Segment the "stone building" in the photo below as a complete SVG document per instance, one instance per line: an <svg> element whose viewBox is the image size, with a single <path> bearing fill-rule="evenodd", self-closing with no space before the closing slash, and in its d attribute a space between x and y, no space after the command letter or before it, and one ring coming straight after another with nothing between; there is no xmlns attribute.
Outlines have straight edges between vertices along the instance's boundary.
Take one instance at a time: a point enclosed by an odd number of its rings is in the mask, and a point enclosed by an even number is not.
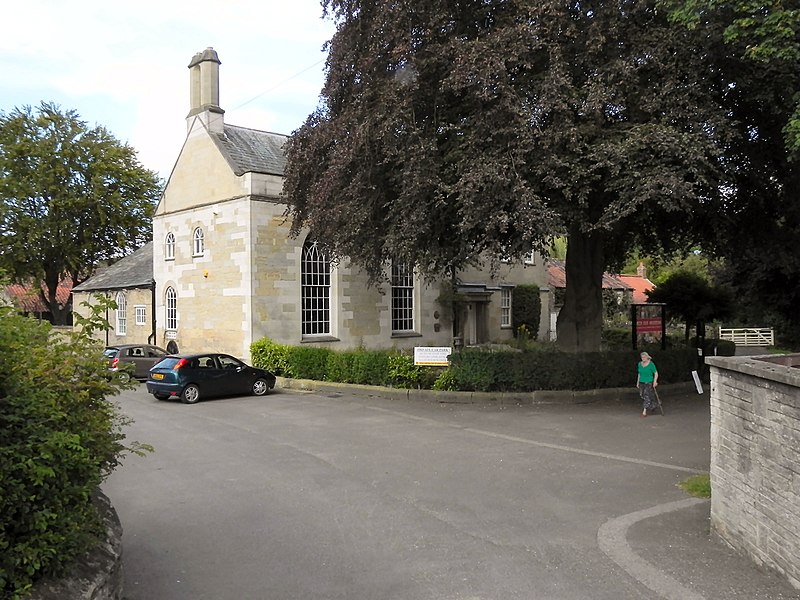
<svg viewBox="0 0 800 600"><path fill-rule="evenodd" d="M227 124L219 100L219 57L211 47L195 55L190 62L190 108L187 118L187 135L153 217L154 342L163 348L173 340L182 351L215 350L249 359L251 342L267 337L279 343L325 345L334 349L371 348L411 348L415 346L452 346L456 334L467 344L498 342L512 338L513 290L518 284L546 285L544 262L535 258L513 265L503 265L496 274L474 269L459 274L460 309L455 316L450 302L441 302L442 285L425 283L413 270L401 265L389 265L391 285L371 288L358 268L345 261L333 265L307 232L296 238L290 237L282 192L286 136Z"/></svg>
<svg viewBox="0 0 800 600"><path fill-rule="evenodd" d="M132 254L101 270L92 277L72 289L73 303L73 312L87 317L89 313L88 303L92 303L92 297L98 294L113 299L118 308L105 316L111 327L109 331L96 333L108 345L134 343L153 343L155 336L154 286L152 257L154 245L150 242Z"/></svg>

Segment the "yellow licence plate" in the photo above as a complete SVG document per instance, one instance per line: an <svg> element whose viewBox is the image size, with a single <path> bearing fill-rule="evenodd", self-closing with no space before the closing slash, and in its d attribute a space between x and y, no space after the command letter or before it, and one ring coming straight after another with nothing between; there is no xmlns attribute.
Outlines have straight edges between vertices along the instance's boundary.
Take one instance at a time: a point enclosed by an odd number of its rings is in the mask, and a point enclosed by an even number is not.
<svg viewBox="0 0 800 600"><path fill-rule="evenodd" d="M152 378L157 380L161 380L164 379L164 374L160 373L154 373L156 374L152 374Z"/></svg>

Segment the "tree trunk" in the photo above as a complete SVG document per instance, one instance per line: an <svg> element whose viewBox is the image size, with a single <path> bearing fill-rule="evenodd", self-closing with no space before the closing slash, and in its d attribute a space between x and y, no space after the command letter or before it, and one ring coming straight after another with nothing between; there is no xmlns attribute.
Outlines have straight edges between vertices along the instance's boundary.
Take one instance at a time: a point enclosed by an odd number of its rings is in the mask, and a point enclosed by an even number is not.
<svg viewBox="0 0 800 600"><path fill-rule="evenodd" d="M557 325L557 343L563 350L573 352L586 352L600 350L603 312L602 287L602 280L605 269L604 250L604 242L602 234L596 232L588 234L580 231L577 227L570 227L565 264L566 280L565 302L558 316Z"/></svg>

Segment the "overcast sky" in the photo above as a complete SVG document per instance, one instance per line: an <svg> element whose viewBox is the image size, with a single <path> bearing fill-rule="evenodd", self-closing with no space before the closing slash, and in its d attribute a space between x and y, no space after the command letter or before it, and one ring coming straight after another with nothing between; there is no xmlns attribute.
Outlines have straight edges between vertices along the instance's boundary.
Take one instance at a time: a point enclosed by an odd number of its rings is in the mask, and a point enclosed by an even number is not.
<svg viewBox="0 0 800 600"><path fill-rule="evenodd" d="M335 30L331 20L323 20L319 0L139 0L133 3L104 0L27 0L4 12L0 25L0 111L5 113L24 105L38 106L42 101L55 102L64 110L73 108L91 126L104 125L115 137L134 146L143 165L167 178L185 137L189 98L189 61L195 53L212 46L220 57L220 103L227 123L290 135L316 107L324 78L324 44Z"/></svg>

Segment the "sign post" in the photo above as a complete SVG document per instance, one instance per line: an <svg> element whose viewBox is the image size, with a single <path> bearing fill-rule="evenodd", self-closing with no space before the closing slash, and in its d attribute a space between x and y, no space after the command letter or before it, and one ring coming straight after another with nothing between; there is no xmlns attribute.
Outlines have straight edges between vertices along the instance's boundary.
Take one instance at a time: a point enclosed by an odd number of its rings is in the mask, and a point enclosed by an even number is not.
<svg viewBox="0 0 800 600"><path fill-rule="evenodd" d="M633 350L637 350L641 342L654 342L660 340L662 350L666 349L666 328L665 309L666 305L662 303L653 303L639 304L635 303L631 305L632 339Z"/></svg>

